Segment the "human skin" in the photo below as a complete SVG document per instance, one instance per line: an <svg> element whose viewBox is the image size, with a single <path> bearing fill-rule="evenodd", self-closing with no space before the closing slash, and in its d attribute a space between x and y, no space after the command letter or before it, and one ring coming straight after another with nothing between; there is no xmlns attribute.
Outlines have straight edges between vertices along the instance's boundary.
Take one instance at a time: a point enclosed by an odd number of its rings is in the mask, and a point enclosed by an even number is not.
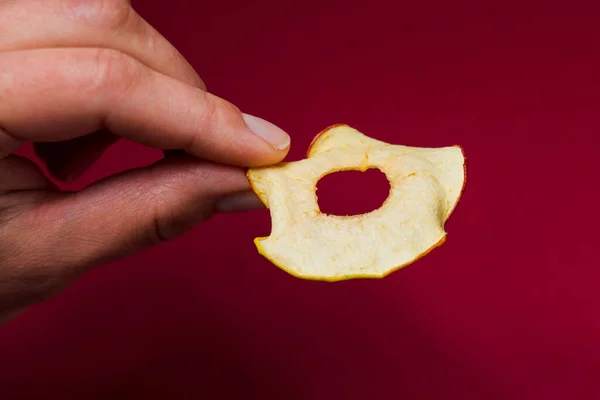
<svg viewBox="0 0 600 400"><path fill-rule="evenodd" d="M135 12L128 0L2 0L0 4L0 165L0 325L31 306L54 296L91 269L178 236L218 212L234 212L264 207L250 189L244 168L276 164L286 156L291 139L284 131L262 119L245 114L232 104L208 92L202 80L174 47ZM62 192L31 160L12 154L23 143L32 142L37 155L44 161L50 174L57 180L70 181L80 176L120 137L165 150L165 157L156 163L102 179L79 192Z"/></svg>

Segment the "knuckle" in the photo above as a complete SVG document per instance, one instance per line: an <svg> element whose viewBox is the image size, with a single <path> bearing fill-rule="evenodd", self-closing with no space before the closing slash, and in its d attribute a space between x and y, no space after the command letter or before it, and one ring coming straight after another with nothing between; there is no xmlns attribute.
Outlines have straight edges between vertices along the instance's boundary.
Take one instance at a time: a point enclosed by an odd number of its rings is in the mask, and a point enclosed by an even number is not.
<svg viewBox="0 0 600 400"><path fill-rule="evenodd" d="M205 92L199 91L202 98L199 104L202 104L202 110L196 123L195 131L204 133L219 132L227 129L231 122L231 117L233 109L230 103L220 98ZM198 150L198 144L199 135L190 134L189 141L184 149L185 150L192 151L193 149Z"/></svg>
<svg viewBox="0 0 600 400"><path fill-rule="evenodd" d="M135 84L141 71L140 64L133 58L119 51L110 49L95 49L93 56L92 90L98 92L103 93L109 96L118 98L125 93Z"/></svg>
<svg viewBox="0 0 600 400"><path fill-rule="evenodd" d="M195 207L196 209L194 215L192 216L185 213L164 213L156 214L153 228L151 232L151 243L156 244L171 241L183 234L197 224L203 222L208 221L213 215L212 208L206 207Z"/></svg>
<svg viewBox="0 0 600 400"><path fill-rule="evenodd" d="M132 9L129 0L62 0L60 3L62 13L70 18L86 25L106 30L117 30L128 24L132 15Z"/></svg>
<svg viewBox="0 0 600 400"><path fill-rule="evenodd" d="M156 171L160 175L154 175L160 183L146 188L144 192L154 206L153 213L153 223L148 232L152 244L164 242L172 240L199 223L209 220L213 214L213 200L209 195L191 190L189 183L208 180L207 173L190 164L188 168L184 163L178 165L177 172L166 174Z"/></svg>
<svg viewBox="0 0 600 400"><path fill-rule="evenodd" d="M225 131L230 127L235 126L239 121L241 111L233 104L221 98L208 95L204 97L211 99L206 102L206 114L204 124L211 132L218 132Z"/></svg>

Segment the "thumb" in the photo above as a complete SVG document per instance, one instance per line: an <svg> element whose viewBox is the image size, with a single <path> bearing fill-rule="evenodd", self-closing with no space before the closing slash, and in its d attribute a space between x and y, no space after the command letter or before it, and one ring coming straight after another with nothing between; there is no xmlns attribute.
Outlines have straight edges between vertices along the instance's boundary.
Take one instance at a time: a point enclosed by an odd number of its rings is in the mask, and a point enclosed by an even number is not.
<svg viewBox="0 0 600 400"><path fill-rule="evenodd" d="M199 160L187 155L164 158L151 166L119 174L98 182L78 193L59 193L26 212L19 213L2 227L8 238L19 238L11 242L11 249L1 257L3 266L10 270L0 271L7 279L0 285L21 299L28 297L27 303L37 302L59 291L93 267L118 259L179 235L212 216L215 210L236 211L263 207L252 193L244 169ZM35 292L26 294L16 288Z"/></svg>

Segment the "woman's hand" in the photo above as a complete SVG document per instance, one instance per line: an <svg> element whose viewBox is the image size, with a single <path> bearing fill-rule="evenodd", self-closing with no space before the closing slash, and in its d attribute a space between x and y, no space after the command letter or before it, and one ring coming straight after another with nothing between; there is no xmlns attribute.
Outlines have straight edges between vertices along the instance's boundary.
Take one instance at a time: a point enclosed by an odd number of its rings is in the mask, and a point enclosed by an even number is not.
<svg viewBox="0 0 600 400"><path fill-rule="evenodd" d="M204 83L174 47L139 16L126 0L2 0L0 4L0 318L5 320L32 304L53 296L91 268L125 256L178 235L211 216L214 211L237 211L261 207L250 189L242 167L276 164L286 156L290 139L283 131L263 120L243 114L235 106L205 91ZM177 150L153 165L113 176L98 182L77 193L60 192L31 161L11 154L21 144L30 141L55 178L68 181L82 174L107 148L121 137L166 150Z"/></svg>

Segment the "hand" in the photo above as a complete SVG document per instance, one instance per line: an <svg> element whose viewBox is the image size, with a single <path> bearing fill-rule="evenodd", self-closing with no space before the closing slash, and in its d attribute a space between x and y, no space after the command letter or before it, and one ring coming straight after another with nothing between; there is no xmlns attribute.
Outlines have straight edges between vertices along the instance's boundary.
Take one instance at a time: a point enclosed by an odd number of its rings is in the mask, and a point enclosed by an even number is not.
<svg viewBox="0 0 600 400"><path fill-rule="evenodd" d="M236 211L262 207L250 190L243 168L277 163L286 156L290 139L282 130L263 120L242 113L233 105L205 91L204 83L176 49L138 15L126 0L5 0L0 2L0 191L0 318L5 320L29 306L52 297L93 267L125 256L178 235L219 211ZM50 173L59 180L74 180L95 162L105 149L121 137L158 148L177 151L152 165L106 178L77 193L61 192L30 160L10 154L21 144L33 141L37 155L46 163Z"/></svg>

